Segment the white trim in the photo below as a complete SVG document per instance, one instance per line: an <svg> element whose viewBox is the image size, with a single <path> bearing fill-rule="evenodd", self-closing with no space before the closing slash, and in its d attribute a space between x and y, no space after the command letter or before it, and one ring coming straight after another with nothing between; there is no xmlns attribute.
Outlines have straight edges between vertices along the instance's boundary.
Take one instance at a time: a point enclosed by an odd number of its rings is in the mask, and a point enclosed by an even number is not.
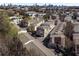
<svg viewBox="0 0 79 59"><path fill-rule="evenodd" d="M30 40L23 45L25 45L29 44L29 43L34 41L35 40Z"/></svg>

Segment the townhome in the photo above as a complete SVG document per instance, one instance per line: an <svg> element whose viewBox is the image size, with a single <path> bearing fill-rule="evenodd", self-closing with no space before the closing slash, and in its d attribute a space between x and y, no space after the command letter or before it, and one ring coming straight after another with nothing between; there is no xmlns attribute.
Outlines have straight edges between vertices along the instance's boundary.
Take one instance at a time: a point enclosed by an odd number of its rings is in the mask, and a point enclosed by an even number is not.
<svg viewBox="0 0 79 59"><path fill-rule="evenodd" d="M19 24L22 19L23 21L22 16L17 17L19 16L12 16L10 17L11 23Z"/></svg>
<svg viewBox="0 0 79 59"><path fill-rule="evenodd" d="M79 22L75 22L73 23L74 25L74 29L73 38L75 46L75 51L76 55L79 55Z"/></svg>
<svg viewBox="0 0 79 59"><path fill-rule="evenodd" d="M37 30L37 26L38 27L45 22L44 21L42 18L36 18L34 19L33 19L29 21L28 22L28 31L31 31L30 29L32 29L32 31L37 31L35 30Z"/></svg>
<svg viewBox="0 0 79 59"><path fill-rule="evenodd" d="M60 23L50 34L50 38L48 46L50 47L51 46L55 45L59 45L63 47L65 47L65 35L63 33L63 29L65 24L64 23Z"/></svg>
<svg viewBox="0 0 79 59"><path fill-rule="evenodd" d="M46 37L53 28L55 27L54 22L53 20L50 20L46 22L42 24L40 24L42 25L38 27L36 33L36 35L42 37L40 36Z"/></svg>

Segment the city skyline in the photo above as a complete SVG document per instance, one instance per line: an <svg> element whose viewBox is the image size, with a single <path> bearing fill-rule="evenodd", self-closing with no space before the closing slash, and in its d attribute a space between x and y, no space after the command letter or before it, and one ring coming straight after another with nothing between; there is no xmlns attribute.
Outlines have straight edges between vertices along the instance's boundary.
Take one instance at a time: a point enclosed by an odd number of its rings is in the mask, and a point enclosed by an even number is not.
<svg viewBox="0 0 79 59"><path fill-rule="evenodd" d="M16 5L20 4L25 5L25 4L28 5L36 4L36 3L40 5L47 4L60 5L73 6L79 6L79 4L78 0L67 0L69 1L65 0L41 0L43 1L39 0L2 0L1 2L0 0L0 4L10 4L8 3L14 4L18 4Z"/></svg>

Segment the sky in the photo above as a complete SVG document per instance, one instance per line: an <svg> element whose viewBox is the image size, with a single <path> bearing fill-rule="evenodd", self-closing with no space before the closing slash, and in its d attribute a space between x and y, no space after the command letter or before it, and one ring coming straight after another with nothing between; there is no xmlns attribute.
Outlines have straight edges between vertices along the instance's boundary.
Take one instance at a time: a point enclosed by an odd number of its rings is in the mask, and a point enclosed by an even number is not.
<svg viewBox="0 0 79 59"><path fill-rule="evenodd" d="M46 4L44 3L48 4L51 3L49 4L60 5L66 5L75 6L79 6L79 1L77 0L0 0L0 4L4 4L5 2L5 4L9 3L16 4L36 4L34 3L41 4Z"/></svg>

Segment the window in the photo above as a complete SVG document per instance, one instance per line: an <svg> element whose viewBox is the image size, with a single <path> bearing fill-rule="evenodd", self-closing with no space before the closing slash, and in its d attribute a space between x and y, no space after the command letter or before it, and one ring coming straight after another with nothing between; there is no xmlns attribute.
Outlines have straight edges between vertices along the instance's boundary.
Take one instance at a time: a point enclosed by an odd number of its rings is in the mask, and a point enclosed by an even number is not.
<svg viewBox="0 0 79 59"><path fill-rule="evenodd" d="M61 37L55 37L54 40L56 44L61 44Z"/></svg>
<svg viewBox="0 0 79 59"><path fill-rule="evenodd" d="M77 54L79 54L79 45L77 45Z"/></svg>

